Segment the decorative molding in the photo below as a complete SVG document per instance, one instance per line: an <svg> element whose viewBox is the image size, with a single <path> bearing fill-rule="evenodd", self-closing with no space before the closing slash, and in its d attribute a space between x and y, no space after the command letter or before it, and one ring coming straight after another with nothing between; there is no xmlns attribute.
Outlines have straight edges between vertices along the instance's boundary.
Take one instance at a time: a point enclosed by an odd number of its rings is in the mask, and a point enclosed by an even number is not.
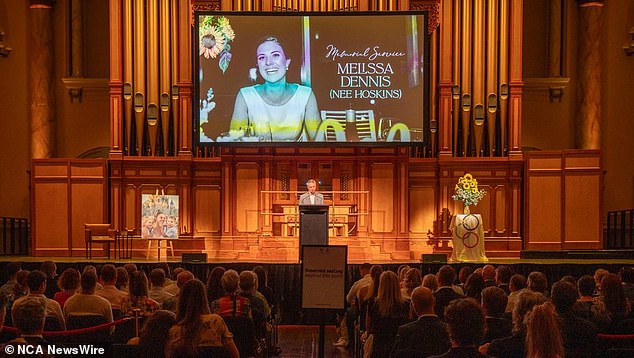
<svg viewBox="0 0 634 358"><path fill-rule="evenodd" d="M428 34L433 33L440 23L439 10L440 0L412 0L410 4L410 9L414 11L428 11Z"/></svg>
<svg viewBox="0 0 634 358"><path fill-rule="evenodd" d="M191 25L193 26L195 22L195 11L221 11L221 0L192 0L191 10Z"/></svg>
<svg viewBox="0 0 634 358"><path fill-rule="evenodd" d="M570 78L564 77L547 77L543 78L524 78L524 87L525 91L548 91L550 102L560 102L570 82Z"/></svg>
<svg viewBox="0 0 634 358"><path fill-rule="evenodd" d="M95 78L73 77L67 77L61 79L71 99L71 102L82 102L84 91L89 92L95 92L102 93L107 95L109 90L109 78Z"/></svg>

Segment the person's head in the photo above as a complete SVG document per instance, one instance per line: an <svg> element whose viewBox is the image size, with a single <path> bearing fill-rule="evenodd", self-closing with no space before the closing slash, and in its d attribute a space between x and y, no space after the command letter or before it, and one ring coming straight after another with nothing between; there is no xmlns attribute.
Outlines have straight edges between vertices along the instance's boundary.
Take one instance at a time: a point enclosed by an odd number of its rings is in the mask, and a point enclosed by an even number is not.
<svg viewBox="0 0 634 358"><path fill-rule="evenodd" d="M93 294L95 291L95 289L97 281L97 276L95 272L91 271L85 271L81 276L80 284L82 291L82 293L87 294Z"/></svg>
<svg viewBox="0 0 634 358"><path fill-rule="evenodd" d="M163 286L165 282L165 273L163 269L161 268L154 268L150 273L150 282L152 287L163 287Z"/></svg>
<svg viewBox="0 0 634 358"><path fill-rule="evenodd" d="M267 37L257 48L256 52L258 69L260 74L265 81L269 83L285 83L286 79L286 73L291 62L291 59L286 57L284 50L276 37Z"/></svg>
<svg viewBox="0 0 634 358"><path fill-rule="evenodd" d="M593 277L589 275L583 275L578 279L577 283L577 287L580 296L592 296L594 293L596 289L596 284Z"/></svg>
<svg viewBox="0 0 634 358"><path fill-rule="evenodd" d="M605 269L600 268L595 270L594 277L597 286L600 290L602 278L610 272Z"/></svg>
<svg viewBox="0 0 634 358"><path fill-rule="evenodd" d="M253 271L245 270L240 273L239 278L239 286L241 291L247 293L254 294L257 287L257 277Z"/></svg>
<svg viewBox="0 0 634 358"><path fill-rule="evenodd" d="M527 313L531 311L533 307L542 303L546 302L546 298L543 294L529 290L524 290L519 293L517 300L512 312L513 329L513 333L519 333L525 331L525 325L524 318Z"/></svg>
<svg viewBox="0 0 634 358"><path fill-rule="evenodd" d="M527 287L531 290L536 292L543 293L547 291L548 287L548 282L546 276L542 272L534 271L529 274L527 281Z"/></svg>
<svg viewBox="0 0 634 358"><path fill-rule="evenodd" d="M422 275L420 270L416 268L410 268L407 272L405 276L404 285L405 288L410 292L415 288L421 285L422 283Z"/></svg>
<svg viewBox="0 0 634 358"><path fill-rule="evenodd" d="M43 293L46 289L46 275L43 271L35 270L29 273L27 279L27 283L29 290L31 294L39 294Z"/></svg>
<svg viewBox="0 0 634 358"><path fill-rule="evenodd" d="M229 294L233 294L238 288L239 282L240 282L240 278L236 270L230 269L225 271L221 279L221 284L224 290Z"/></svg>
<svg viewBox="0 0 634 358"><path fill-rule="evenodd" d="M547 302L536 306L526 315L526 347L527 357L564 357L563 339L560 330L558 317L553 307L550 303Z"/></svg>
<svg viewBox="0 0 634 358"><path fill-rule="evenodd" d="M411 296L411 304L417 316L420 316L424 314L434 314L435 297L432 290L426 287L421 286L414 289Z"/></svg>
<svg viewBox="0 0 634 358"><path fill-rule="evenodd" d="M146 229L151 229L154 227L155 221L155 217L153 216L148 216L144 218L143 223L143 227Z"/></svg>
<svg viewBox="0 0 634 358"><path fill-rule="evenodd" d="M383 272L382 266L378 265L373 265L370 270L370 275L372 279L373 284L373 288L372 297L376 297L378 293L378 289L380 282L380 277Z"/></svg>
<svg viewBox="0 0 634 358"><path fill-rule="evenodd" d="M575 286L569 282L560 280L553 285L551 291L551 300L557 311L561 313L569 311L578 299L578 294L577 290Z"/></svg>
<svg viewBox="0 0 634 358"><path fill-rule="evenodd" d="M140 351L145 353L144 356L152 356L159 357L163 355L165 345L169 336L169 330L176 322L176 314L173 312L165 310L158 310L151 315L145 322L139 334L139 347Z"/></svg>
<svg viewBox="0 0 634 358"><path fill-rule="evenodd" d="M87 265L83 267L82 272L82 276L84 273L91 272L92 272L96 274L97 276L97 270L95 266L93 265Z"/></svg>
<svg viewBox="0 0 634 358"><path fill-rule="evenodd" d="M508 298L505 293L503 289L498 287L492 286L485 288L482 292L482 298L481 296L482 307L488 316L499 317L503 315L505 311L508 302Z"/></svg>
<svg viewBox="0 0 634 358"><path fill-rule="evenodd" d="M459 270L458 277L459 282L464 285L466 282L469 276L474 272L474 268L470 266L464 266Z"/></svg>
<svg viewBox="0 0 634 358"><path fill-rule="evenodd" d="M40 270L45 273L47 277L49 277L53 278L57 276L57 269L56 264L52 261L43 261L40 267Z"/></svg>
<svg viewBox="0 0 634 358"><path fill-rule="evenodd" d="M166 280L167 279L171 277L170 274L171 271L170 268L169 264L166 262L161 262L163 263L158 263L155 268L159 268L163 270L165 275Z"/></svg>
<svg viewBox="0 0 634 358"><path fill-rule="evenodd" d="M452 344L461 347L477 347L482 337L484 332L485 316L483 311L479 304L474 300L470 298L461 298L451 301L444 311L444 319L449 327L449 336Z"/></svg>
<svg viewBox="0 0 634 358"><path fill-rule="evenodd" d="M392 313L395 307L403 301L397 275L391 271L384 271L381 275L377 297L379 314L383 317L389 317Z"/></svg>
<svg viewBox="0 0 634 358"><path fill-rule="evenodd" d="M130 279L129 286L129 290L130 296L135 297L144 297L148 296L148 280L146 275L144 271L136 271L130 275Z"/></svg>
<svg viewBox="0 0 634 358"><path fill-rule="evenodd" d="M179 289L183 287L185 283L186 283L191 280L195 278L194 277L193 273L187 270L182 270L177 276L176 282Z"/></svg>
<svg viewBox="0 0 634 358"><path fill-rule="evenodd" d="M168 216L167 219L166 223L168 227L175 227L177 222L177 220L175 216Z"/></svg>
<svg viewBox="0 0 634 358"><path fill-rule="evenodd" d="M185 269L181 267L177 267L172 270L172 277L175 281L177 278L178 274L185 270Z"/></svg>
<svg viewBox="0 0 634 358"><path fill-rule="evenodd" d="M258 285L259 289L268 285L268 280L267 273L263 266L256 266L253 268L253 272L257 275Z"/></svg>
<svg viewBox="0 0 634 358"><path fill-rule="evenodd" d="M526 277L521 274L515 274L511 276L509 283L509 290L512 292L521 290L525 288L526 286Z"/></svg>
<svg viewBox="0 0 634 358"><path fill-rule="evenodd" d="M21 335L41 335L44 327L46 312L46 301L44 298L40 297L29 296L13 305L11 313L12 317L13 325L19 330Z"/></svg>
<svg viewBox="0 0 634 358"><path fill-rule="evenodd" d="M117 279L115 285L118 289L128 287L128 283L129 279L128 271L123 267L118 267L116 268L117 274Z"/></svg>
<svg viewBox="0 0 634 358"><path fill-rule="evenodd" d="M440 286L452 286L455 280L456 276L456 275L455 271L453 267L449 265L443 265L439 270L437 274L437 278Z"/></svg>
<svg viewBox="0 0 634 358"><path fill-rule="evenodd" d="M7 274L10 280L15 280L17 273L17 272L21 270L21 263L17 262L11 262L7 264Z"/></svg>
<svg viewBox="0 0 634 358"><path fill-rule="evenodd" d="M439 285L436 276L433 274L428 274L423 277L422 286L427 288L434 292L437 290Z"/></svg>
<svg viewBox="0 0 634 358"><path fill-rule="evenodd" d="M634 270L630 267L625 267L619 272L619 276L623 284L634 284Z"/></svg>
<svg viewBox="0 0 634 358"><path fill-rule="evenodd" d="M560 278L561 281L565 281L569 282L575 286L577 281L574 276L570 275L566 275Z"/></svg>
<svg viewBox="0 0 634 358"><path fill-rule="evenodd" d="M155 215L156 219L155 224L157 226L164 226L166 223L167 215L160 211L157 211Z"/></svg>
<svg viewBox="0 0 634 358"><path fill-rule="evenodd" d="M370 273L370 270L372 266L370 263L366 262L359 267L359 272L362 277Z"/></svg>
<svg viewBox="0 0 634 358"><path fill-rule="evenodd" d="M221 280L221 279L225 272L226 271L224 267L220 266L215 266L210 272L208 277L207 284L208 290L216 290L222 287Z"/></svg>
<svg viewBox="0 0 634 358"><path fill-rule="evenodd" d="M101 270L101 280L104 285L114 285L117 281L117 270L114 265L110 264L104 264Z"/></svg>
<svg viewBox="0 0 634 358"><path fill-rule="evenodd" d="M179 297L177 315L178 323L198 321L200 319L200 315L210 313L209 309L209 305L206 294L206 289L203 283L197 279L193 279L185 283L181 290Z"/></svg>
<svg viewBox="0 0 634 358"><path fill-rule="evenodd" d="M128 263L123 266L128 273L128 277L131 277L131 274L136 271L138 270L136 264L132 263Z"/></svg>
<svg viewBox="0 0 634 358"><path fill-rule="evenodd" d="M400 265L398 268L397 273L397 277L398 275L399 282L403 282L404 280L405 275L409 269L410 267L407 265Z"/></svg>
<svg viewBox="0 0 634 358"><path fill-rule="evenodd" d="M74 268L68 268L63 271L58 280L58 284L59 288L65 291L75 291L78 289L80 281L80 275L78 270Z"/></svg>
<svg viewBox="0 0 634 358"><path fill-rule="evenodd" d="M483 268L482 273L483 279L486 281L494 281L495 279L496 274L496 270L494 266L492 265L485 265Z"/></svg>
<svg viewBox="0 0 634 358"><path fill-rule="evenodd" d="M482 291L485 287L485 283L484 279L482 275L476 272L470 275L466 282L464 286L466 296L471 297L477 300L479 300L481 296Z"/></svg>
<svg viewBox="0 0 634 358"><path fill-rule="evenodd" d="M504 284L509 284L510 279L513 274L512 270L509 266L503 265L496 267L496 276L495 280L497 285Z"/></svg>
<svg viewBox="0 0 634 358"><path fill-rule="evenodd" d="M600 295L601 299L604 303L607 310L610 315L621 316L627 315L629 313L628 306L621 281L617 275L609 272L608 274L604 275L601 282L601 286Z"/></svg>
<svg viewBox="0 0 634 358"><path fill-rule="evenodd" d="M30 271L26 270L19 270L16 275L16 283L13 291L14 299L28 294L29 289L28 284L28 278Z"/></svg>

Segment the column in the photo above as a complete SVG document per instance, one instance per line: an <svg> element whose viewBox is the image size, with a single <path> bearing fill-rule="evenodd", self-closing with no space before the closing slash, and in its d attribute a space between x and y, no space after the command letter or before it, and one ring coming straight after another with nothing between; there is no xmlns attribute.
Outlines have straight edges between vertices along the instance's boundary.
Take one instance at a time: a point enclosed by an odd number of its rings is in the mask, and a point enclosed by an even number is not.
<svg viewBox="0 0 634 358"><path fill-rule="evenodd" d="M578 52L577 56L578 62L578 88L577 92L578 110L575 126L576 149L600 149L601 125L601 61L600 53L602 16L604 1L577 0L579 7L578 30Z"/></svg>
<svg viewBox="0 0 634 358"><path fill-rule="evenodd" d="M55 4L55 0L30 0L29 5L31 22L30 31L31 50L30 63L31 121L31 158L48 158L53 155L55 126L54 67L54 46L53 31L54 15L53 8Z"/></svg>

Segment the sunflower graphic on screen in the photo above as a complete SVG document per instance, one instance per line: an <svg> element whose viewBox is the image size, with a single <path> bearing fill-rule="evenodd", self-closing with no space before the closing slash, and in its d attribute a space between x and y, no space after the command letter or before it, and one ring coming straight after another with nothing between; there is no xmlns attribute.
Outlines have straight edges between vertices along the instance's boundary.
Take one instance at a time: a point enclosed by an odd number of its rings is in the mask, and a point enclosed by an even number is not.
<svg viewBox="0 0 634 358"><path fill-rule="evenodd" d="M204 16L200 22L199 29L199 54L206 59L219 59L219 66L223 73L227 70L232 57L230 44L235 38L235 33L230 24L229 19L223 16L218 17L210 16Z"/></svg>

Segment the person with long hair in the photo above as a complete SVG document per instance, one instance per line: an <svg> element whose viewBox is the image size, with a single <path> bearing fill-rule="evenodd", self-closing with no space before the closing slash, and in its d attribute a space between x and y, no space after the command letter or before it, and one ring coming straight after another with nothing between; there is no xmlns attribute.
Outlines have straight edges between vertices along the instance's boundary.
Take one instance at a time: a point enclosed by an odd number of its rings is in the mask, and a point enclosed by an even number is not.
<svg viewBox="0 0 634 358"><path fill-rule="evenodd" d="M227 294L222 286L221 279L226 270L221 266L215 266L209 274L207 282L207 286L208 300L211 302Z"/></svg>
<svg viewBox="0 0 634 358"><path fill-rule="evenodd" d="M438 281L436 275L432 274L428 274L423 277L422 286L427 288L434 292L438 289L439 286Z"/></svg>
<svg viewBox="0 0 634 358"><path fill-rule="evenodd" d="M551 303L547 302L536 306L526 315L526 358L564 358L564 352L563 341L559 325L557 313Z"/></svg>
<svg viewBox="0 0 634 358"><path fill-rule="evenodd" d="M405 274L403 286L401 290L402 296L405 300L411 300L411 295L413 290L418 287L422 284L422 274L420 270L416 268L410 268Z"/></svg>
<svg viewBox="0 0 634 358"><path fill-rule="evenodd" d="M367 313L368 303L372 300L377 296L378 292L380 277L383 272L382 266L378 265L373 265L370 270L370 275L373 281L360 289L358 293L359 319L361 330L365 330L365 320Z"/></svg>
<svg viewBox="0 0 634 358"><path fill-rule="evenodd" d="M486 284L482 274L481 274L475 272L468 277L464 287L465 295L468 297L474 298L476 301L480 301L482 296L482 290L485 288Z"/></svg>
<svg viewBox="0 0 634 358"><path fill-rule="evenodd" d="M620 278L616 274L608 273L602 277L600 289L600 299L604 304L612 323L610 326L611 332L609 333L627 333L625 332L619 332L619 323L628 318L630 311L624 292Z"/></svg>
<svg viewBox="0 0 634 358"><path fill-rule="evenodd" d="M126 343L139 346L138 352L140 357L157 358L161 358L165 357L165 348L171 327L176 323L176 316L173 312L165 310L159 310L146 320L139 334L139 337L133 337Z"/></svg>
<svg viewBox="0 0 634 358"><path fill-rule="evenodd" d="M148 316L160 309L160 304L148 296L149 294L148 280L144 271L135 271L130 275L129 298L129 306L127 309L129 315L133 315L133 309L140 309L140 314L143 316Z"/></svg>
<svg viewBox="0 0 634 358"><path fill-rule="evenodd" d="M233 335L229 330L222 318L218 315L210 312L205 285L199 279L191 279L181 289L181 297L178 302L177 317L177 324L170 329L168 341L166 348L166 357L195 356L199 349L206 347L224 347L229 353L232 358L239 358L239 353L233 339Z"/></svg>
<svg viewBox="0 0 634 358"><path fill-rule="evenodd" d="M400 288L397 275L391 271L384 271L380 277L378 292L377 297L369 303L366 319L366 326L368 333L373 335L373 345L371 358L388 357L396 338L398 327L409 321L409 303L403 299Z"/></svg>
<svg viewBox="0 0 634 358"><path fill-rule="evenodd" d="M54 293L54 300L58 302L63 309L65 303L68 298L74 295L77 291L80 285L80 275L78 270L74 268L66 268L59 277L58 281L58 285L61 291Z"/></svg>

